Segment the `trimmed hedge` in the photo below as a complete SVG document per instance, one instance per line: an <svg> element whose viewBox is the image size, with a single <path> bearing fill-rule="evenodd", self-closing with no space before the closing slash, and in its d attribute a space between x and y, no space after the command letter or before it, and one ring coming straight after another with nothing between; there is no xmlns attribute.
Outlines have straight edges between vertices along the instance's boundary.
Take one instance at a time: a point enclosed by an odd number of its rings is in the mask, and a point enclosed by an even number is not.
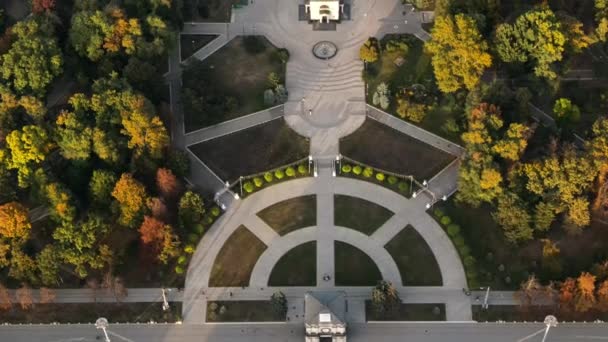
<svg viewBox="0 0 608 342"><path fill-rule="evenodd" d="M188 254L193 254L195 249L195 247L193 245L189 244L184 247L184 252Z"/></svg>
<svg viewBox="0 0 608 342"><path fill-rule="evenodd" d="M254 186L251 182L247 182L243 184L243 189L248 193L249 193L253 192L254 188Z"/></svg>
<svg viewBox="0 0 608 342"><path fill-rule="evenodd" d="M440 218L444 216L445 215L444 211L439 208L435 208L433 212L433 213L435 217Z"/></svg>
<svg viewBox="0 0 608 342"><path fill-rule="evenodd" d="M398 185L398 189L402 192L409 192L410 188L409 184L405 182L400 182Z"/></svg>
<svg viewBox="0 0 608 342"><path fill-rule="evenodd" d="M378 172L376 175L376 180L380 182L383 182L385 180L385 176L384 173Z"/></svg>
<svg viewBox="0 0 608 342"><path fill-rule="evenodd" d="M449 224L447 228L447 232L450 237L453 237L459 234L460 232L460 226L456 224ZM446 217L448 216L443 216Z"/></svg>
<svg viewBox="0 0 608 342"><path fill-rule="evenodd" d="M394 185L398 182L398 178L392 175L390 175L387 180L390 185Z"/></svg>
<svg viewBox="0 0 608 342"><path fill-rule="evenodd" d="M274 178L272 173L271 172L267 172L264 174L264 178L267 183L271 183L273 181L273 177Z"/></svg>
<svg viewBox="0 0 608 342"><path fill-rule="evenodd" d="M298 167L298 173L302 175L304 175L308 173L308 167L306 165L302 164L301 163Z"/></svg>
<svg viewBox="0 0 608 342"><path fill-rule="evenodd" d="M274 173L275 178L277 178L279 180L283 179L285 176L285 174L282 169L281 171L280 168L278 171L277 169Z"/></svg>
<svg viewBox="0 0 608 342"><path fill-rule="evenodd" d="M193 231L198 234L201 235L204 233L205 229L204 225L203 225L199 223L193 226Z"/></svg>
<svg viewBox="0 0 608 342"><path fill-rule="evenodd" d="M285 173L288 177L294 177L296 176L296 172L294 168L290 166L291 167L286 168Z"/></svg>
<svg viewBox="0 0 608 342"><path fill-rule="evenodd" d="M363 176L367 178L370 178L374 173L373 169L369 167L365 167L365 169L363 171Z"/></svg>
<svg viewBox="0 0 608 342"><path fill-rule="evenodd" d="M353 172L355 175L359 175L362 173L362 169L361 166L357 165L353 167Z"/></svg>
<svg viewBox="0 0 608 342"><path fill-rule="evenodd" d="M450 225L451 221L452 222L450 217L446 215L442 217L441 217L440 221L442 225L446 226Z"/></svg>
<svg viewBox="0 0 608 342"><path fill-rule="evenodd" d="M461 247L465 246L465 242L463 237L459 236L457 236L453 238L453 242L454 244L457 248L461 248Z"/></svg>
<svg viewBox="0 0 608 342"><path fill-rule="evenodd" d="M352 170L352 166L348 164L344 164L346 165L343 165L341 169L342 171L342 172L346 173L350 173Z"/></svg>
<svg viewBox="0 0 608 342"><path fill-rule="evenodd" d="M212 216L217 217L219 217L221 213L221 211L219 207L215 206L213 207L212 207L210 212Z"/></svg>
<svg viewBox="0 0 608 342"><path fill-rule="evenodd" d="M256 176L253 180L254 183L257 188L263 187L261 186L265 183L264 182L261 178L257 177Z"/></svg>

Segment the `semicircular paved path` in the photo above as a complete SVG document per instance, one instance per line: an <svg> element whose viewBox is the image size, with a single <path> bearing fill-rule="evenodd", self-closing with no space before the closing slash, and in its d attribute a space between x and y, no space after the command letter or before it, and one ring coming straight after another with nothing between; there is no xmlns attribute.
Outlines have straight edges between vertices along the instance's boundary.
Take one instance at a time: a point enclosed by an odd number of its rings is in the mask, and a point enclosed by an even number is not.
<svg viewBox="0 0 608 342"><path fill-rule="evenodd" d="M273 269L282 256L297 246L310 241L316 240L318 235L318 227L309 227L294 231L286 235L273 240L266 250L262 254L258 260L252 272L250 283L250 287L263 287L267 286ZM378 244L377 241L362 233L355 230L343 227L336 226L330 228L332 241L339 241L347 243L357 248L369 256L377 266L382 276L382 278L395 284L401 284L402 282L399 270L394 260L383 246Z"/></svg>
<svg viewBox="0 0 608 342"><path fill-rule="evenodd" d="M332 288L335 277L334 264L334 241L344 241L364 251L378 266L384 278L401 286L400 274L395 263L383 246L410 223L425 240L434 254L442 275L444 289L461 289L467 287L464 269L456 250L442 228L426 213L425 202L414 199L408 199L390 190L371 183L353 179L340 177L334 178L328 169L320 169L319 177L315 178L309 177L283 182L261 190L242 200L236 201L229 209L209 230L200 242L190 262L186 279L184 298L184 318L194 311L201 315L201 294L208 288L209 280L214 261L223 245L233 232L241 225L245 226L269 247L256 264L250 279L250 287L260 287L260 292L266 286L270 272L278 259L292 247L306 241L317 240L317 284L325 289ZM317 196L317 227L299 230L286 235L282 238L255 214L263 209L288 199L313 194ZM333 198L335 194L357 197L376 203L394 212L394 216L386 222L369 237L350 229L335 227ZM319 281L319 277L324 274L330 274L333 281L327 282ZM470 312L462 315L470 317Z"/></svg>

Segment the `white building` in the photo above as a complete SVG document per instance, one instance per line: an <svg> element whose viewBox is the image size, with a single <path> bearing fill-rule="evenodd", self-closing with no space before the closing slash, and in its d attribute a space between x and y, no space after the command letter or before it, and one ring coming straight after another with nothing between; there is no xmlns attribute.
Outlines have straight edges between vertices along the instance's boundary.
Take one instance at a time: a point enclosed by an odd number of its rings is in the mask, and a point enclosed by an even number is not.
<svg viewBox="0 0 608 342"><path fill-rule="evenodd" d="M328 23L331 21L340 21L340 16L344 9L344 5L340 3L340 0L309 0L305 7L306 13L309 13L311 21L317 21L323 23Z"/></svg>
<svg viewBox="0 0 608 342"><path fill-rule="evenodd" d="M346 300L344 292L320 292L310 293L305 294L305 329L306 333L305 342L346 342L346 325L345 321L346 307Z"/></svg>

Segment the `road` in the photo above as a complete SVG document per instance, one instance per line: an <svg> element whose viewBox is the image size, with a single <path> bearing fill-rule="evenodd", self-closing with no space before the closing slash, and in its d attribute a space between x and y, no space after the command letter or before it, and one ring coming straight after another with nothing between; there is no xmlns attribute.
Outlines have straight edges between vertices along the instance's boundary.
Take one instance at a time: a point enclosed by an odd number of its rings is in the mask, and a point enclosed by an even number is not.
<svg viewBox="0 0 608 342"><path fill-rule="evenodd" d="M436 342L440 341L459 342L506 342L541 341L544 325L540 323L517 324L481 323L472 324L456 323L370 323L349 325L347 329L349 342L367 342L372 341L393 342ZM177 325L173 324L145 325L114 325L110 323L109 334L112 341L141 342L231 342L235 341L262 342L300 342L304 340L302 325L286 324L264 324L246 325L238 324L204 325ZM70 341L93 342L102 340L100 332L95 329L93 325L64 325L44 326L40 325L22 326L0 326L0 341L21 342L66 342ZM608 341L608 324L590 323L588 324L560 324L549 332L547 342Z"/></svg>

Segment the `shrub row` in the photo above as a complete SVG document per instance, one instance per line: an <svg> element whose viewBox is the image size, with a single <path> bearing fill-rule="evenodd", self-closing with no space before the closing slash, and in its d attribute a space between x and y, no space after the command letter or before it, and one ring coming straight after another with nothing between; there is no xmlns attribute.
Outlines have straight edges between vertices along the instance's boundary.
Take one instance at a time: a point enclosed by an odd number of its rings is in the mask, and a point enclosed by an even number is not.
<svg viewBox="0 0 608 342"><path fill-rule="evenodd" d="M307 175L309 172L308 165L304 163L305 164L300 164L296 167L290 166L283 169L278 169L273 172L267 172L261 177L255 177L251 180L247 181L243 184L243 189L247 194L251 193L267 184L273 183L275 180L279 181L285 178L294 178L294 177Z"/></svg>
<svg viewBox="0 0 608 342"><path fill-rule="evenodd" d="M461 234L461 227L457 224L452 223L452 219L439 208L433 209L433 214L446 231L448 235L451 239L459 254L464 265L469 287L474 288L479 286L478 281L478 275L476 265L476 259L471 254L471 249L466 244L465 240Z"/></svg>
<svg viewBox="0 0 608 342"><path fill-rule="evenodd" d="M174 269L175 273L179 275L184 274L188 262L190 257L194 252L198 243L203 236L207 228L209 228L219 217L222 213L220 208L214 205L203 217L201 221L193 226L191 231L182 242L184 246L182 254L177 258L177 264Z"/></svg>
<svg viewBox="0 0 608 342"><path fill-rule="evenodd" d="M402 194L406 194L410 192L410 185L409 181L404 181L393 175L386 176L384 173L376 171L370 167L363 167L359 165L353 166L349 164L343 164L341 168L342 173L348 175L353 175L359 178L370 179L370 180L374 179L376 182Z"/></svg>

